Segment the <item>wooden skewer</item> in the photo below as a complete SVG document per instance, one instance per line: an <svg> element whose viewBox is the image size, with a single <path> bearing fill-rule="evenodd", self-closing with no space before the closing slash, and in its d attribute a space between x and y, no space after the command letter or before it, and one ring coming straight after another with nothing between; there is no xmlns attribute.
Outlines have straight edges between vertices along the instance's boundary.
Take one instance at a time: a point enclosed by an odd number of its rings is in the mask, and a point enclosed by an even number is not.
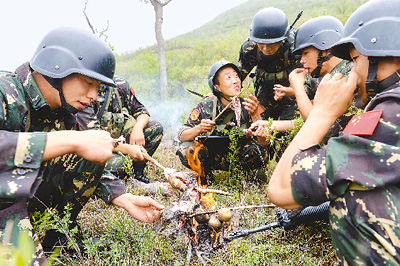
<svg viewBox="0 0 400 266"><path fill-rule="evenodd" d="M234 210L250 208L273 208L277 207L276 205L272 204L268 205L254 205L242 206L227 208L226 209ZM211 211L201 212L197 213L187 214L188 219L189 218L205 214L212 214L218 212L218 210L215 210Z"/></svg>
<svg viewBox="0 0 400 266"><path fill-rule="evenodd" d="M268 205L255 205L241 206L228 208L231 210L245 209L250 208L273 208L277 207L276 205L272 204Z"/></svg>
<svg viewBox="0 0 400 266"><path fill-rule="evenodd" d="M232 195L228 192L226 192L221 190L209 189L205 188L195 187L196 190L202 193L209 193L220 194L229 196Z"/></svg>
<svg viewBox="0 0 400 266"><path fill-rule="evenodd" d="M167 169L158 162L158 161L153 158L147 153L143 153L144 158L148 161L149 161L160 168L164 171Z"/></svg>

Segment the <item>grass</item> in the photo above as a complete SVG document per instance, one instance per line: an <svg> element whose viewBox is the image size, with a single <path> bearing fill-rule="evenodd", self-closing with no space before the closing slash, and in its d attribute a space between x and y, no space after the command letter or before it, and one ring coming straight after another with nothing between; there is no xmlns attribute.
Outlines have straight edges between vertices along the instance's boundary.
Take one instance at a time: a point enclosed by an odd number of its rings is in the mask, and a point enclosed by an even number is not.
<svg viewBox="0 0 400 266"><path fill-rule="evenodd" d="M173 225L167 230L159 231L157 225L141 223L131 218L124 210L105 205L101 200L91 200L80 213L78 219L84 232L84 238L100 238L108 243L109 249L101 252L94 247L90 248L82 257L64 254L52 265L200 265L205 265L202 261L193 257L187 261L188 246L184 235L176 235L177 229ZM234 240L219 250L206 265L338 265L329 235L329 225L324 222L317 222L309 226L302 225L291 231L286 231L282 228L277 228L272 231L265 231L252 234L244 238ZM235 177L230 177L228 172L217 172L215 182L209 187L231 192L232 196L214 195L219 207L230 207L248 205L269 204L266 194L268 179L274 164L266 169L267 181L255 182L240 173ZM234 210L231 222L233 231L261 226L267 223L275 221L275 208L268 209L254 209ZM187 171L181 164L172 146L163 142L153 157L166 167ZM149 164L145 171L149 178L162 181L164 176L161 170ZM178 198L159 195L151 196L166 206ZM133 194L142 195L143 191L132 188L128 179L127 184ZM232 183L232 178L237 179Z"/></svg>

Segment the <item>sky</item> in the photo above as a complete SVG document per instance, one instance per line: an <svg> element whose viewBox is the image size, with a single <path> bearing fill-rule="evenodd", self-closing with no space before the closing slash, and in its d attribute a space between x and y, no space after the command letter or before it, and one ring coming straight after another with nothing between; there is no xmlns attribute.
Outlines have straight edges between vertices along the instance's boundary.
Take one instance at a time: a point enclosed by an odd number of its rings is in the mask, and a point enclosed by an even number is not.
<svg viewBox="0 0 400 266"><path fill-rule="evenodd" d="M142 48L156 43L154 29L155 13L151 3L145 3L138 0L8 0L1 3L0 16L0 24L2 25L0 43L0 69L12 71L23 63L30 60L40 41L50 30L62 26L69 26L91 30L83 13L86 1L87 5L86 13L93 27L100 31L109 25L106 33L108 37L107 41L115 48L115 53L120 54ZM248 0L173 0L164 7L163 35L166 40L191 31L210 21L223 12L247 1Z"/></svg>

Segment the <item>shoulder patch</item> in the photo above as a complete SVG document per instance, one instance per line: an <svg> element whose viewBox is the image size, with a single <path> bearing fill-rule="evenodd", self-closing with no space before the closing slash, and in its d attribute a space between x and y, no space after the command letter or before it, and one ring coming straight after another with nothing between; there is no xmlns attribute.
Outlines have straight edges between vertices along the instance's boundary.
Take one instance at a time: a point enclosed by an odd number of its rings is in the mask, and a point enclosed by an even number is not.
<svg viewBox="0 0 400 266"><path fill-rule="evenodd" d="M135 92L132 86L130 86L130 90L133 96L134 94L135 96Z"/></svg>
<svg viewBox="0 0 400 266"><path fill-rule="evenodd" d="M196 108L195 108L190 115L190 119L193 120L197 120L200 114L200 111Z"/></svg>
<svg viewBox="0 0 400 266"><path fill-rule="evenodd" d="M373 135L373 133L380 119L383 112L383 110L373 110L357 115L353 116L351 120L348 123L343 131L343 133L349 134L352 135Z"/></svg>

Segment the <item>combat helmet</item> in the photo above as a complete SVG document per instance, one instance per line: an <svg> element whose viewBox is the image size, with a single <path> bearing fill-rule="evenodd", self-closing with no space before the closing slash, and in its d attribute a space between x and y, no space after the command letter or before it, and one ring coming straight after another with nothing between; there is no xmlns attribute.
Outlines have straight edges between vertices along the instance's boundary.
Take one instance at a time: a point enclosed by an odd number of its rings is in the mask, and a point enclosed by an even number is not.
<svg viewBox="0 0 400 266"><path fill-rule="evenodd" d="M271 44L280 42L288 39L289 29L287 17L283 11L276 8L270 7L268 8L264 8L257 12L253 18L249 31L249 39L257 43L264 44Z"/></svg>
<svg viewBox="0 0 400 266"><path fill-rule="evenodd" d="M302 50L308 47L312 46L320 51L318 56L316 69L311 73L312 77L319 77L322 66L322 64L330 59L332 55L323 56L323 51L328 50L338 41L339 41L343 32L343 26L342 22L338 19L334 17L330 16L320 16L307 21L299 27L295 34L294 47L293 53L297 54L301 54Z"/></svg>
<svg viewBox="0 0 400 266"><path fill-rule="evenodd" d="M30 65L32 69L38 72L54 87L59 91L63 107L71 112L77 112L75 108L65 102L65 99L61 89L62 79L74 73L78 73L94 79L108 85L115 86L113 79L115 68L115 58L111 50L106 43L89 31L67 27L60 27L51 31L42 39L31 60Z"/></svg>
<svg viewBox="0 0 400 266"><path fill-rule="evenodd" d="M350 48L354 45L358 52L368 57L369 61L369 68L368 79L366 85L367 93L371 95L380 92L375 80L378 65L377 58L382 57L400 57L400 1L396 0L372 0L360 6L350 17L345 24L342 38L331 48L331 53L335 56L352 61L350 54Z"/></svg>
<svg viewBox="0 0 400 266"><path fill-rule="evenodd" d="M293 53L299 54L304 49L308 47L312 46L317 49L322 51L327 50L331 48L333 44L340 40L341 36L343 32L343 25L340 20L334 17L330 16L321 16L309 20L300 26L296 32L295 36Z"/></svg>
<svg viewBox="0 0 400 266"><path fill-rule="evenodd" d="M225 97L222 93L221 91L220 91L213 87L216 83L216 77L218 72L223 68L228 67L232 67L237 73L240 79L242 80L241 73L238 67L234 64L224 60L222 60L213 64L210 68L208 74L208 83L214 95L218 97L218 98ZM225 99L229 101L231 100Z"/></svg>

